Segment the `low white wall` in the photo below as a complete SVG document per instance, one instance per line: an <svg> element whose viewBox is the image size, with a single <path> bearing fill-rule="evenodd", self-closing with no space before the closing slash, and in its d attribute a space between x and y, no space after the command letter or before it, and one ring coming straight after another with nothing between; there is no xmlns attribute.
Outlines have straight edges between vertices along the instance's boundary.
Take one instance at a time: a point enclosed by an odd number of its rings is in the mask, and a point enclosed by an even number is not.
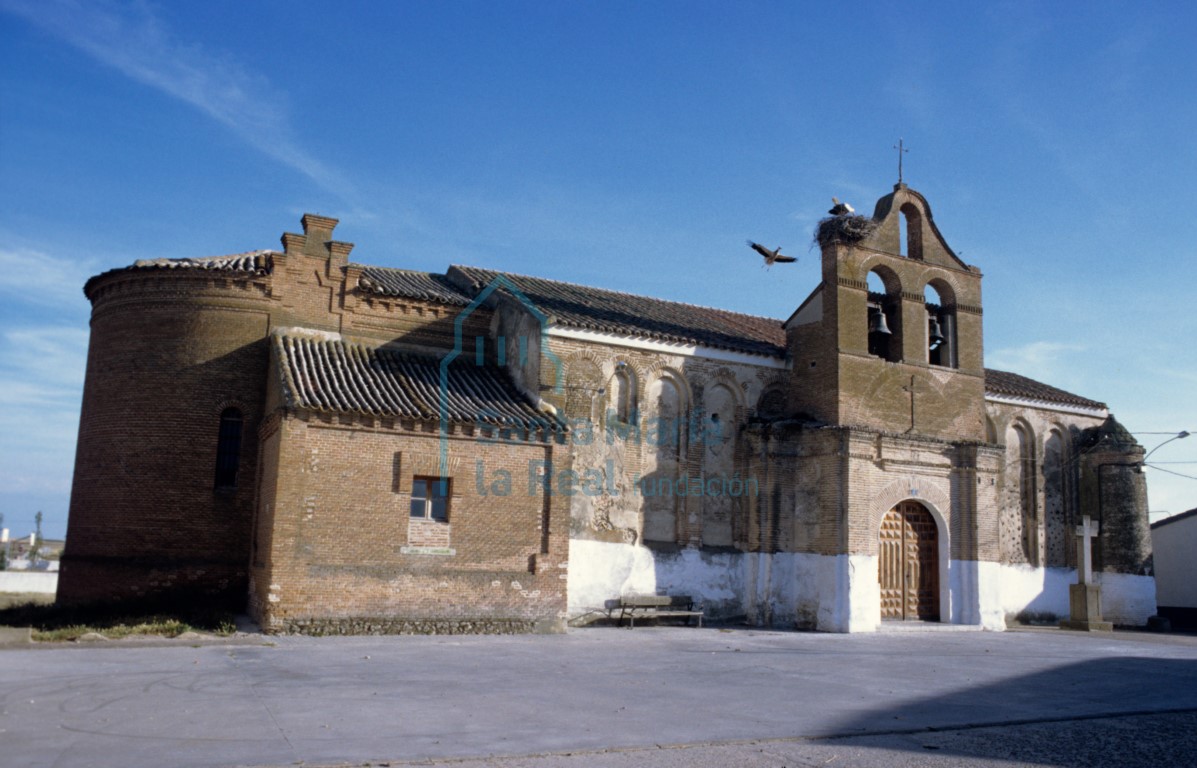
<svg viewBox="0 0 1197 768"><path fill-rule="evenodd" d="M570 541L568 612L572 618L594 610L604 610L620 597L632 594L687 594L700 603L710 618L746 615L750 621L764 625L834 632L871 632L880 629L880 591L876 555L822 555L806 553L708 553L692 549L666 553L630 544L574 540ZM1018 613L1032 603L1036 610L1058 614L1068 609L1066 572L1045 575L1042 569L1006 568L995 563L952 560L947 567L947 587L941 592L941 614L943 623L980 625L991 630L1004 630L1006 613ZM1048 599L1044 594L1044 579L1053 580Z"/></svg>
<svg viewBox="0 0 1197 768"><path fill-rule="evenodd" d="M55 594L57 589L58 573L43 571L7 571L0 571L0 593L30 593Z"/></svg>
<svg viewBox="0 0 1197 768"><path fill-rule="evenodd" d="M1002 631L1007 627L1002 602L1001 565L987 561L949 560L949 606L943 618L948 623L967 625L979 625L988 630Z"/></svg>
<svg viewBox="0 0 1197 768"><path fill-rule="evenodd" d="M1024 564L1014 565L1000 564L1001 606L1004 617L1012 622L1020 613L1039 614L1044 618L1066 618L1070 612L1068 585L1076 582L1076 573L1074 569L1036 567Z"/></svg>
<svg viewBox="0 0 1197 768"><path fill-rule="evenodd" d="M744 613L743 555L738 553L706 553L691 549L665 553L634 545L571 539L570 544L567 609L570 616L577 616L591 610L603 610L609 602L625 595L665 593L691 595L711 617L731 616Z"/></svg>
<svg viewBox="0 0 1197 768"><path fill-rule="evenodd" d="M55 560L39 560L32 562L27 559L21 558L14 558L9 561L6 570L20 570L45 571L58 572L61 561Z"/></svg>
<svg viewBox="0 0 1197 768"><path fill-rule="evenodd" d="M1156 613L1156 586L1154 577L1114 573L1099 573L1096 578L1101 587L1101 607L1103 619L1115 624L1141 626L1146 624L1148 618Z"/></svg>
<svg viewBox="0 0 1197 768"><path fill-rule="evenodd" d="M750 586L755 593L750 605L756 610L749 613L765 624L831 632L874 632L879 628L880 594L875 556L847 555L828 556L805 553L752 554L757 567L747 569Z"/></svg>
<svg viewBox="0 0 1197 768"><path fill-rule="evenodd" d="M602 610L622 595L658 593L691 595L712 618L745 615L752 621L766 625L805 628L831 632L876 631L879 623L879 591L875 556L828 556L800 553L708 553L692 549L664 553L636 545L576 540L570 541L568 614L575 617L592 610Z"/></svg>
<svg viewBox="0 0 1197 768"><path fill-rule="evenodd" d="M1023 612L1065 619L1070 615L1069 586L1078 582L1076 570L1068 568L1038 568L1027 565L1000 565L1001 603L1003 613L1010 621ZM1124 625L1143 625L1156 611L1156 590L1154 577L1114 573L1096 573L1095 580L1101 587L1101 606L1103 620Z"/></svg>

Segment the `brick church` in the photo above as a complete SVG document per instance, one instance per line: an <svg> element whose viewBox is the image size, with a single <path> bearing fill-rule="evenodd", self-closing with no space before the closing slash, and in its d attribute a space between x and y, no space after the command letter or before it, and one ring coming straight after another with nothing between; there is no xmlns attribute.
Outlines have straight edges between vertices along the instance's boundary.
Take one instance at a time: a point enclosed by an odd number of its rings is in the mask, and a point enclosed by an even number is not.
<svg viewBox="0 0 1197 768"><path fill-rule="evenodd" d="M83 287L94 308L66 546L58 599L72 603L163 595L217 595L248 611L268 632L550 632L599 613L622 595L660 593L693 595L710 617L836 632L874 631L887 620L917 620L1003 628L1009 619L1067 617L1069 584L1076 581L1075 527L1083 513L1100 522L1093 553L1107 621L1141 625L1156 609L1141 448L1100 402L983 365L981 271L961 261L944 240L922 195L900 182L866 218L839 204L818 227L822 279L789 318L765 318L526 276L454 265L439 274L350 262L351 244L333 239L337 219L305 214L302 234L284 233L281 248L211 258L146 260L95 276Z"/></svg>

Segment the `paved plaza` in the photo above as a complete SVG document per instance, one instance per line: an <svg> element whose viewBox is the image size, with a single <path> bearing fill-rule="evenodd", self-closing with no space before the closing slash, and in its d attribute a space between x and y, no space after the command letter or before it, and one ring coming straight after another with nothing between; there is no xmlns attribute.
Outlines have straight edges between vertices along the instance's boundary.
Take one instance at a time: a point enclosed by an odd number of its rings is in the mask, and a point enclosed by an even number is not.
<svg viewBox="0 0 1197 768"><path fill-rule="evenodd" d="M1048 630L1003 632L931 631L838 635L745 629L662 627L627 629L592 628L555 636L280 638L243 635L221 643L186 641L11 647L0 651L0 764L7 766L121 766L448 765L516 768L670 766L949 766L953 765L1190 766L1197 762L1197 637L1133 633L1085 634Z"/></svg>

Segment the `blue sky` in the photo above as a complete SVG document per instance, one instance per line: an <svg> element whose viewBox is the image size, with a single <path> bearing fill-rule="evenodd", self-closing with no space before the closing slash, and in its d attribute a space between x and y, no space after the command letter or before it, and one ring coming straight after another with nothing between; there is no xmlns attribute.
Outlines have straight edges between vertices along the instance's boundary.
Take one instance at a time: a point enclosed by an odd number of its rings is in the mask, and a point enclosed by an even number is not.
<svg viewBox="0 0 1197 768"><path fill-rule="evenodd" d="M202 256L274 246L306 210L341 218L337 237L355 242L358 262L434 270L460 262L785 318L819 281L810 234L836 195L866 212L896 181L895 142L906 139L906 181L925 195L949 244L984 272L986 362L1103 401L1134 433L1197 431L1194 300L1197 190L1197 12L1188 3L942 3L879 3L359 2L89 2L0 0L0 511L16 534L27 532L41 508L48 536L64 532L87 341L86 277L142 258ZM1148 473L1151 509L1177 512L1197 506L1197 482L1165 471L1197 476L1197 437L1161 448ZM800 256L798 264L762 271L746 237ZM1140 434L1149 449L1168 436Z"/></svg>

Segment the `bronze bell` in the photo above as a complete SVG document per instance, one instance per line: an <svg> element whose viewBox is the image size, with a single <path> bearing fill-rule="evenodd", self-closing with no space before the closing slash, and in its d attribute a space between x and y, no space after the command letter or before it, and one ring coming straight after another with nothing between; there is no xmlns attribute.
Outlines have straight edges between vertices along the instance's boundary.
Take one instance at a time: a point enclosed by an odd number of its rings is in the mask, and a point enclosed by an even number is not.
<svg viewBox="0 0 1197 768"><path fill-rule="evenodd" d="M935 348L944 342L945 338L942 333L939 321L936 317L929 318L929 340L931 348Z"/></svg>
<svg viewBox="0 0 1197 768"><path fill-rule="evenodd" d="M877 307L871 317L870 329L870 333L875 333L885 335L891 335L892 333L887 324L884 311Z"/></svg>

